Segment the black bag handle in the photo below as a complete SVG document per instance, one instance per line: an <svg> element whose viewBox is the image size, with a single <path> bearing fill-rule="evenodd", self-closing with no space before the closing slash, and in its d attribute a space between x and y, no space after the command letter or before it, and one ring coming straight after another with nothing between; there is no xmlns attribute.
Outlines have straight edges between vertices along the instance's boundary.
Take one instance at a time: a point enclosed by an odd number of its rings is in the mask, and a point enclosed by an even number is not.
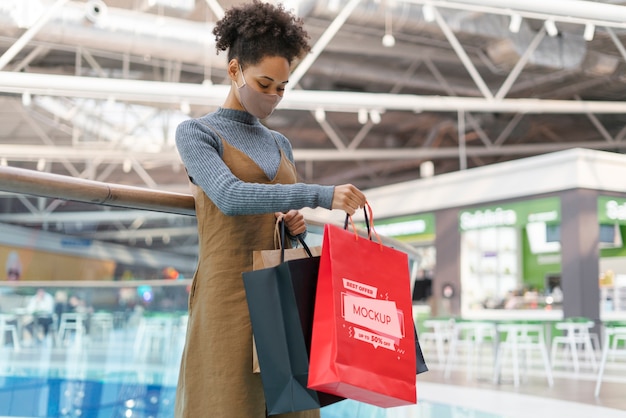
<svg viewBox="0 0 626 418"><path fill-rule="evenodd" d="M285 223L283 220L279 220L280 237L281 251L281 265L284 261L285 244L286 242ZM308 256L309 257L313 257L312 253L310 250L303 237L303 234L298 234L296 237L300 243L303 247Z"/></svg>

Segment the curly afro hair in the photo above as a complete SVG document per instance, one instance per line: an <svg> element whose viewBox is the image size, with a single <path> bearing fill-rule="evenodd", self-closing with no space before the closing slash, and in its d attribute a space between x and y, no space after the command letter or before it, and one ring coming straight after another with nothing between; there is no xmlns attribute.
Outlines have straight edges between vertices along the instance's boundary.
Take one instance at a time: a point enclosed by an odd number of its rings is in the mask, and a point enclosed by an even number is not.
<svg viewBox="0 0 626 418"><path fill-rule="evenodd" d="M217 52L228 50L228 61L237 58L242 66L258 64L265 56L277 56L284 57L291 64L294 60L311 51L311 47L308 43L309 36L303 28L303 20L284 10L283 4L274 5L255 0L253 2L229 9L221 20L219 20L213 30L215 36Z"/></svg>

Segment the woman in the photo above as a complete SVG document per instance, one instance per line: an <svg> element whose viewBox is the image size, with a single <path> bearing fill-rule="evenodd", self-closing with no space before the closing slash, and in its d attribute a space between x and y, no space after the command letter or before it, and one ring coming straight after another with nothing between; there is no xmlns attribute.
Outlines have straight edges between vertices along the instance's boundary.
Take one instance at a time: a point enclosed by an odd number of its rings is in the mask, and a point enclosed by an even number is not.
<svg viewBox="0 0 626 418"><path fill-rule="evenodd" d="M343 210L350 214L365 204L365 195L352 185L328 186L297 183L291 146L286 137L265 127L259 120L269 116L282 97L294 61L311 50L301 21L281 7L255 1L228 10L214 29L218 51L228 51L227 71L232 83L229 94L221 108L200 118L186 121L179 125L176 138L178 150L186 167L195 199L200 241L200 255L189 298L189 321L176 398L176 417L260 418L266 416L261 377L252 373L252 333L241 273L252 269L252 250L274 249L273 234L276 217L282 217L291 236L306 233L303 215L297 210L306 207L320 207ZM319 410L288 414L293 417L318 417Z"/></svg>

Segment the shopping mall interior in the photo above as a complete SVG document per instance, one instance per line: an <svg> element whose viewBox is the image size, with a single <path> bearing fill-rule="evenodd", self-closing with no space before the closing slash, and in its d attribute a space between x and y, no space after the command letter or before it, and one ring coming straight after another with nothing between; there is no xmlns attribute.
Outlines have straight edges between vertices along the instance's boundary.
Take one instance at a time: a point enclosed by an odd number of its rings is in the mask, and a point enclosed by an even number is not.
<svg viewBox="0 0 626 418"><path fill-rule="evenodd" d="M412 318L429 371L416 375L417 404L388 408L350 399L322 407L321 418L572 417L622 417L626 412L626 167L626 2L582 0L284 0L284 7L303 19L313 50L293 68L282 102L262 124L285 135L291 143L299 182L326 185L350 183L363 190L373 212L354 215L356 232L407 255ZM198 226L190 182L174 141L179 123L214 111L223 105L230 86L224 53L217 54L213 29L226 10L246 2L238 0L4 0L0 2L0 304L0 417L173 417L179 366L189 319L188 304L199 253ZM344 225L345 211L304 208L310 247L322 246L325 224ZM37 302L51 307L45 315L31 307Z"/></svg>

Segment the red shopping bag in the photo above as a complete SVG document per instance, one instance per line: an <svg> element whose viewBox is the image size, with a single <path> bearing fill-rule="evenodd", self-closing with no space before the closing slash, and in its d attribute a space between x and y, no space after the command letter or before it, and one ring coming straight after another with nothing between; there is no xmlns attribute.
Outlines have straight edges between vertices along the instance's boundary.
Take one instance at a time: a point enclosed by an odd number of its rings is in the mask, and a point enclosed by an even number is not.
<svg viewBox="0 0 626 418"><path fill-rule="evenodd" d="M408 262L407 254L333 225L325 225L316 297L310 358L308 388L383 407L416 404L416 354Z"/></svg>

